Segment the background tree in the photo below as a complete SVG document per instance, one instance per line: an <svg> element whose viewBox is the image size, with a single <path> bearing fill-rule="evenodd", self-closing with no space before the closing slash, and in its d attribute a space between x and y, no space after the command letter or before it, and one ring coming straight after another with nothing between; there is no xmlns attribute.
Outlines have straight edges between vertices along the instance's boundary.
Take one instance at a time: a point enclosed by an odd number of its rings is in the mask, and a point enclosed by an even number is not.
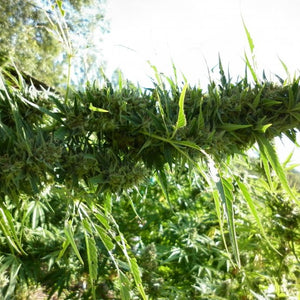
<svg viewBox="0 0 300 300"><path fill-rule="evenodd" d="M56 1L28 0L24 1L18 0L6 1L2 0L0 7L0 43L1 51L0 56L1 64L5 63L8 59L12 59L19 69L40 80L51 86L61 86L65 79L68 60L66 45L57 40L57 36L53 35L53 24L57 24L57 18L61 17L57 12L51 8L59 4L65 13L65 20L70 30L69 35L72 41L73 48L69 54L73 56L81 57L81 62L77 57L77 62L72 63L73 67L76 71L76 84L81 79L82 81L92 64L90 55L86 50L91 50L95 45L93 42L93 33L97 28L97 38L101 41L101 34L104 34L108 29L108 23L104 18L104 0L66 1ZM85 72L79 65L83 65L83 57L85 61ZM101 58L101 52L96 54ZM50 24L51 19L54 23ZM92 54L93 58L96 56Z"/></svg>

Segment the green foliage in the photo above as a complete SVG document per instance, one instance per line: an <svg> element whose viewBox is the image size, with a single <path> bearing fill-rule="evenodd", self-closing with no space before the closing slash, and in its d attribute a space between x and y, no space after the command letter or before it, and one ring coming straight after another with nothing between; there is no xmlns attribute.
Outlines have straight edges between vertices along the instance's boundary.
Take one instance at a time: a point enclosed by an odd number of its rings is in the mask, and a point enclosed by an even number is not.
<svg viewBox="0 0 300 300"><path fill-rule="evenodd" d="M236 177L232 182L235 188L233 207L235 214L235 226L240 250L241 266L239 269L229 261L234 253L230 240L229 231L225 229L225 238L228 244L228 252L223 243L212 196L205 188L205 180L196 172L192 172L188 167L182 168L180 174L175 174L168 169L169 195L174 212L169 209L167 200L154 179L136 190L132 190L128 195L124 195L114 208L120 228L132 243L132 247L142 271L143 282L150 299L173 299L178 298L189 299L257 299L258 295L266 299L280 297L288 299L296 296L299 270L297 259L300 250L297 241L299 234L299 210L289 197L282 198L279 179L272 177L273 182L277 187L275 192L265 190L266 178L258 161L251 161L252 168L243 157L229 166ZM257 208L256 213L264 226L264 231L271 241L273 249L269 246L269 241L264 238L255 218L249 213L248 204L240 193L236 191L238 181L247 183L247 189L252 193L252 201ZM139 219L130 207L128 197L133 200ZM279 210L284 201L287 211ZM290 233L289 239L283 235ZM288 220L291 220L291 225L287 225ZM250 172L244 169L246 165Z"/></svg>
<svg viewBox="0 0 300 300"><path fill-rule="evenodd" d="M120 284L115 283L114 293L118 293L118 289L122 289L121 293L130 292L130 284L123 286L124 282L130 282L128 275L129 269L134 275L134 279L141 294L144 294L138 269L135 261L128 252L126 243L122 235L115 226L115 221L101 205L95 203L94 195L82 191L81 195L71 198L64 188L54 187L41 195L38 201L42 204L39 208L39 213L43 218L38 217L32 206L33 197L23 199L20 210L7 200L4 205L14 212L14 225L17 229L18 237L22 239L24 250L22 254L16 253L4 239L5 233L1 234L1 268L3 276L7 276L9 282L1 291L1 297L7 299L16 293L16 287L20 288L26 284L42 286L49 296L56 292L58 296L74 298L80 297L87 298L102 294L98 289L102 286L114 286L109 274L117 270L116 277L120 280Z"/></svg>
<svg viewBox="0 0 300 300"><path fill-rule="evenodd" d="M258 297L295 297L297 288L299 245L299 193L288 184L285 169L279 163L271 142L273 137L286 134L293 139L299 126L299 80L280 85L265 80L253 85L245 79L234 84L225 76L220 60L220 83L210 82L207 92L187 84L182 87L156 73L157 81L152 89L143 90L121 80L115 89L108 80L104 86L90 85L83 91L73 91L64 97L52 91L29 86L17 69L18 79L4 71L0 84L0 206L2 297L8 299L26 286L41 286L47 295L77 299L137 298L188 299L254 299ZM256 142L260 145L260 164L249 162L240 156Z"/></svg>
<svg viewBox="0 0 300 300"><path fill-rule="evenodd" d="M75 92L66 104L59 95L45 91L39 92L26 86L21 91L8 86L1 92L2 100L1 126L2 164L3 192L13 194L17 190L35 194L44 183L55 181L66 184L70 187L76 188L83 179L87 186L95 186L98 192L105 190L121 191L141 181L151 169L162 170L165 163L170 165L181 161L199 159L204 163L207 159L207 154L218 161L236 153L246 151L256 140L261 145L266 145L265 141L283 133L293 135L294 130L299 127L298 115L300 111L298 92L298 80L290 85L280 86L268 82L252 87L244 82L217 87L213 81L209 86L207 95L200 89L190 87L185 90L185 107L178 105L183 103L180 90L169 92L158 87L150 91L143 91L130 85L125 86L120 90L114 90L109 83L102 89L95 86L88 86L85 92ZM273 166L287 189L288 187L270 146L261 149ZM156 106L158 94L164 113L163 117ZM179 126L178 119L182 120L184 115L188 126ZM258 93L261 101L255 108L251 103L256 101ZM11 176L6 176L6 172L10 172Z"/></svg>

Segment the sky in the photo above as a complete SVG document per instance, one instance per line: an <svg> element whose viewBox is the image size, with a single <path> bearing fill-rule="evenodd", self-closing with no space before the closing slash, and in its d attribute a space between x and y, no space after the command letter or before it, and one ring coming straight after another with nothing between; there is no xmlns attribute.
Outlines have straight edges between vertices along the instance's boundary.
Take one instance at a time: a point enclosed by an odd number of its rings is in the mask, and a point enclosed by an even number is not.
<svg viewBox="0 0 300 300"><path fill-rule="evenodd" d="M299 16L300 8L300 0L208 0L107 0L107 9L106 16L110 21L110 34L106 35L103 47L103 57L107 61L106 72L108 76L116 69L120 69L126 78L145 87L153 86L150 81L154 74L148 62L156 66L159 71L172 77L172 62L174 62L178 72L182 72L191 84L198 85L205 90L209 77L209 70L215 70L210 75L218 79L218 55L220 55L224 69L228 69L234 81L243 75L245 68L244 54L245 50L250 57L249 47L243 24L243 19L255 45L254 51L259 75L263 69L269 79L276 81L275 73L286 80L287 75L279 59L285 63L292 77L300 74L300 20ZM278 152L282 160L296 147L284 140L284 144L277 142ZM300 162L300 152L298 147L295 151L293 162Z"/></svg>

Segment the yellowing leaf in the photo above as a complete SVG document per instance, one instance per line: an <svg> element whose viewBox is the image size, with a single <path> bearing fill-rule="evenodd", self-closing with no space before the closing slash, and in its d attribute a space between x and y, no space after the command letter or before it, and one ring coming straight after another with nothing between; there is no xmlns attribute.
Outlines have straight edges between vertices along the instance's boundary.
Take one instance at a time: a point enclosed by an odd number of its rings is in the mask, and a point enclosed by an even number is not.
<svg viewBox="0 0 300 300"><path fill-rule="evenodd" d="M181 93L179 101L179 109L177 121L175 127L172 138L173 137L175 136L177 130L181 128L186 126L187 123L186 118L184 111L184 101L186 92L188 85L189 84L185 84Z"/></svg>
<svg viewBox="0 0 300 300"><path fill-rule="evenodd" d="M176 130L182 127L186 126L186 117L184 111L184 102L186 91L188 86L189 85L185 84L181 93L179 101L179 110L178 117L176 125Z"/></svg>
<svg viewBox="0 0 300 300"><path fill-rule="evenodd" d="M97 112L108 112L108 110L107 110L93 106L92 103L90 103L89 108L91 110Z"/></svg>

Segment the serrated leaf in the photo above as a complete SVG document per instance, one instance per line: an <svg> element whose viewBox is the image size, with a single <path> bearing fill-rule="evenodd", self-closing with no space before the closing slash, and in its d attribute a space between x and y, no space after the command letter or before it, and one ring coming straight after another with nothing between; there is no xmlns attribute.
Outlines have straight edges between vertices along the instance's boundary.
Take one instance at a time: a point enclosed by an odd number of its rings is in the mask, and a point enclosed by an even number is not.
<svg viewBox="0 0 300 300"><path fill-rule="evenodd" d="M215 202L216 208L221 230L221 234L223 230L223 220L221 216L221 203L227 218L228 225L228 229L231 243L233 249L233 253L236 262L239 268L241 266L240 257L237 240L234 221L233 203L233 188L232 183L224 178L222 178L219 172L215 166L213 161L211 159L208 165L210 170L211 178L215 185L215 188L213 192L213 197ZM222 237L227 251L228 251L223 231Z"/></svg>
<svg viewBox="0 0 300 300"><path fill-rule="evenodd" d="M69 222L68 222L64 229L65 237L66 235L67 240L72 247L81 264L84 265L83 259L82 258L80 254L74 239L74 234L71 227L71 223Z"/></svg>
<svg viewBox="0 0 300 300"><path fill-rule="evenodd" d="M130 294L130 282L126 276L121 270L119 273L120 288L121 298L123 300L129 300L131 299Z"/></svg>
<svg viewBox="0 0 300 300"><path fill-rule="evenodd" d="M103 205L104 211L106 216L111 214L112 212L112 198L110 193L107 193L104 199L104 203Z"/></svg>
<svg viewBox="0 0 300 300"><path fill-rule="evenodd" d="M91 282L95 282L93 281L96 280L98 275L98 270L97 263L98 265L97 254L97 250L95 241L93 237L89 237L88 234L85 234L86 242L86 249L88 262L89 274Z"/></svg>
<svg viewBox="0 0 300 300"><path fill-rule="evenodd" d="M104 215L98 213L96 214L95 215L95 216L105 228L105 229L109 230L110 228L108 220Z"/></svg>
<svg viewBox="0 0 300 300"><path fill-rule="evenodd" d="M222 207L224 207L224 201L225 195L221 182L218 170L216 168L214 162L210 158L208 165L210 173L210 179L209 183L212 189L212 194L214 201L217 215L220 227L220 231L225 248L227 253L230 254L227 244L225 236L224 227L224 208L222 211ZM230 256L229 254L229 258L232 264L234 264L232 260L231 261Z"/></svg>
<svg viewBox="0 0 300 300"><path fill-rule="evenodd" d="M110 251L114 249L114 245L110 237L109 237L104 229L98 225L95 224L95 227L100 238L103 244L107 250L108 251Z"/></svg>
<svg viewBox="0 0 300 300"><path fill-rule="evenodd" d="M139 268L138 266L135 258L130 258L130 262L131 270L135 280L135 282L140 293L144 300L145 298L146 300L146 295L144 289L142 285L142 282L140 274Z"/></svg>
<svg viewBox="0 0 300 300"><path fill-rule="evenodd" d="M128 253L127 250L128 246L126 241L121 233L119 232L120 233L119 238L120 236L120 244L119 244L125 256L130 268L130 270L134 278L135 283L141 295L143 300L146 300L147 298L143 287L139 269L135 258L131 258Z"/></svg>
<svg viewBox="0 0 300 300"><path fill-rule="evenodd" d="M256 209L251 197L251 196L245 184L243 183L237 178L237 183L250 209L250 211L255 219L258 227L260 230L263 236L271 248L275 251L280 254L274 247L268 238L264 230L263 225L262 225Z"/></svg>
<svg viewBox="0 0 300 300"><path fill-rule="evenodd" d="M232 195L233 188L232 183L227 180L219 175L220 176L220 180L217 184L217 188L218 190L223 203L225 203L225 208L228 225L229 234L235 260L239 268L241 265L239 251L236 233L234 221L233 202L233 193Z"/></svg>
<svg viewBox="0 0 300 300"><path fill-rule="evenodd" d="M89 278L90 283L92 292L92 299L96 300L95 286L94 283L96 280L98 276L98 268L97 249L96 244L93 236L90 235L91 231L91 226L85 218L82 222L83 227L85 228L84 232L86 249L87 259L88 262Z"/></svg>

